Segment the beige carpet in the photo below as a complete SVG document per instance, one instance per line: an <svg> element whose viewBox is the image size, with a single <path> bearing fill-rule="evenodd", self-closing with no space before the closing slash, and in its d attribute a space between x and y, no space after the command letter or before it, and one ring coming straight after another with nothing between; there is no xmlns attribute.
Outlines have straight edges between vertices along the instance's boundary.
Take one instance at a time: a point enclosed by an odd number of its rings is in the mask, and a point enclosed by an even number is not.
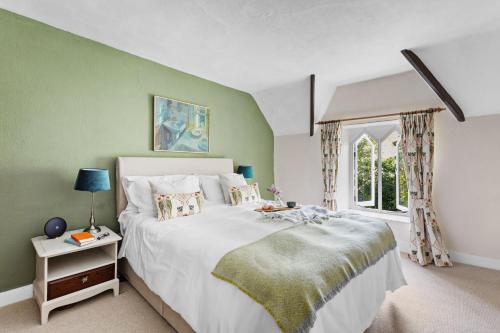
<svg viewBox="0 0 500 333"><path fill-rule="evenodd" d="M169 326L166 322L127 282L120 283L120 296L114 297L111 291L106 292L84 301L72 305L68 307L54 310L49 315L49 320L47 324L42 326L39 323L38 305L31 299L7 306L0 309L0 332L27 332L68 333L87 332L98 333L102 332L109 333L118 332L122 333L131 332L137 333L142 332L152 332L175 333L174 329Z"/></svg>
<svg viewBox="0 0 500 333"><path fill-rule="evenodd" d="M388 296L372 326L365 333L389 333L393 332L416 333L434 332L438 333L481 332L500 332L500 272L457 264L452 268L421 267L403 258L403 267L409 285ZM128 283L122 283L119 297L113 297L111 291L60 310L55 310L50 314L48 324L40 327L37 305L30 299L0 309L0 332L104 332L108 333L119 332L159 332L174 333L174 331L142 298Z"/></svg>
<svg viewBox="0 0 500 333"><path fill-rule="evenodd" d="M457 264L450 268L439 268L432 266L421 267L405 258L403 262L403 269L408 285L388 295L373 324L365 333L385 333L389 332L422 333L434 332L439 333L459 333L500 332L500 271L490 270L467 265Z"/></svg>

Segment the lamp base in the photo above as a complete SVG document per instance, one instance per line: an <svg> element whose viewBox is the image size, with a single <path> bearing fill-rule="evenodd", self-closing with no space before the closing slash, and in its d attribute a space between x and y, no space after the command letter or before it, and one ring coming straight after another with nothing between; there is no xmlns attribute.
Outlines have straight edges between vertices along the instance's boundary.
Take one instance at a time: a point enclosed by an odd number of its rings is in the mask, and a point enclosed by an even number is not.
<svg viewBox="0 0 500 333"><path fill-rule="evenodd" d="M101 232L101 228L97 226L92 225L84 229L85 232L90 232L92 234L96 234L100 232Z"/></svg>

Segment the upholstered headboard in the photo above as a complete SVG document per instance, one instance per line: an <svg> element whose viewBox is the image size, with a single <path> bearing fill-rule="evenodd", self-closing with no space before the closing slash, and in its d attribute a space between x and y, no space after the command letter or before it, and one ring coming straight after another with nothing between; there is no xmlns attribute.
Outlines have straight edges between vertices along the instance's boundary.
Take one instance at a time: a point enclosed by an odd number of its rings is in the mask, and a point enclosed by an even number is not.
<svg viewBox="0 0 500 333"><path fill-rule="evenodd" d="M156 176L178 174L212 174L229 173L234 172L233 159L217 158L176 158L154 157L118 157L116 163L116 202L117 216L127 207L127 200L122 185L121 179L125 176Z"/></svg>

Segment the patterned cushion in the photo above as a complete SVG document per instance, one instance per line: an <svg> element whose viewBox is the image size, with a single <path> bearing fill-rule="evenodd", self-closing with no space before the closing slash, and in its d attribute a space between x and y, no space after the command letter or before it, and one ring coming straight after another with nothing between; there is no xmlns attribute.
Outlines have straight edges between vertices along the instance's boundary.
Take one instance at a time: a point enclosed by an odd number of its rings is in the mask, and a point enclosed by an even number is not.
<svg viewBox="0 0 500 333"><path fill-rule="evenodd" d="M192 193L163 194L155 193L154 198L158 213L158 220L163 221L177 217L193 215L201 212L201 200L202 196L201 192L196 192Z"/></svg>
<svg viewBox="0 0 500 333"><path fill-rule="evenodd" d="M259 202L261 199L258 183L254 183L250 185L238 186L233 186L229 188L230 199L233 206L249 203L255 202Z"/></svg>

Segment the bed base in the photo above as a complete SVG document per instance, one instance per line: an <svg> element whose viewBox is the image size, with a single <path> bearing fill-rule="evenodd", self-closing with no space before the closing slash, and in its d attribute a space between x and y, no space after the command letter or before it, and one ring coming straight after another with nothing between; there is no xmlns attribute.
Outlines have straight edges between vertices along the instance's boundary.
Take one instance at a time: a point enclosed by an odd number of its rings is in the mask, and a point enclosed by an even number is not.
<svg viewBox="0 0 500 333"><path fill-rule="evenodd" d="M133 270L126 259L126 258L119 259L118 269L120 273L138 292L178 333L196 333L187 322L183 319L181 315L176 312L157 295L152 291L149 288L145 283Z"/></svg>

